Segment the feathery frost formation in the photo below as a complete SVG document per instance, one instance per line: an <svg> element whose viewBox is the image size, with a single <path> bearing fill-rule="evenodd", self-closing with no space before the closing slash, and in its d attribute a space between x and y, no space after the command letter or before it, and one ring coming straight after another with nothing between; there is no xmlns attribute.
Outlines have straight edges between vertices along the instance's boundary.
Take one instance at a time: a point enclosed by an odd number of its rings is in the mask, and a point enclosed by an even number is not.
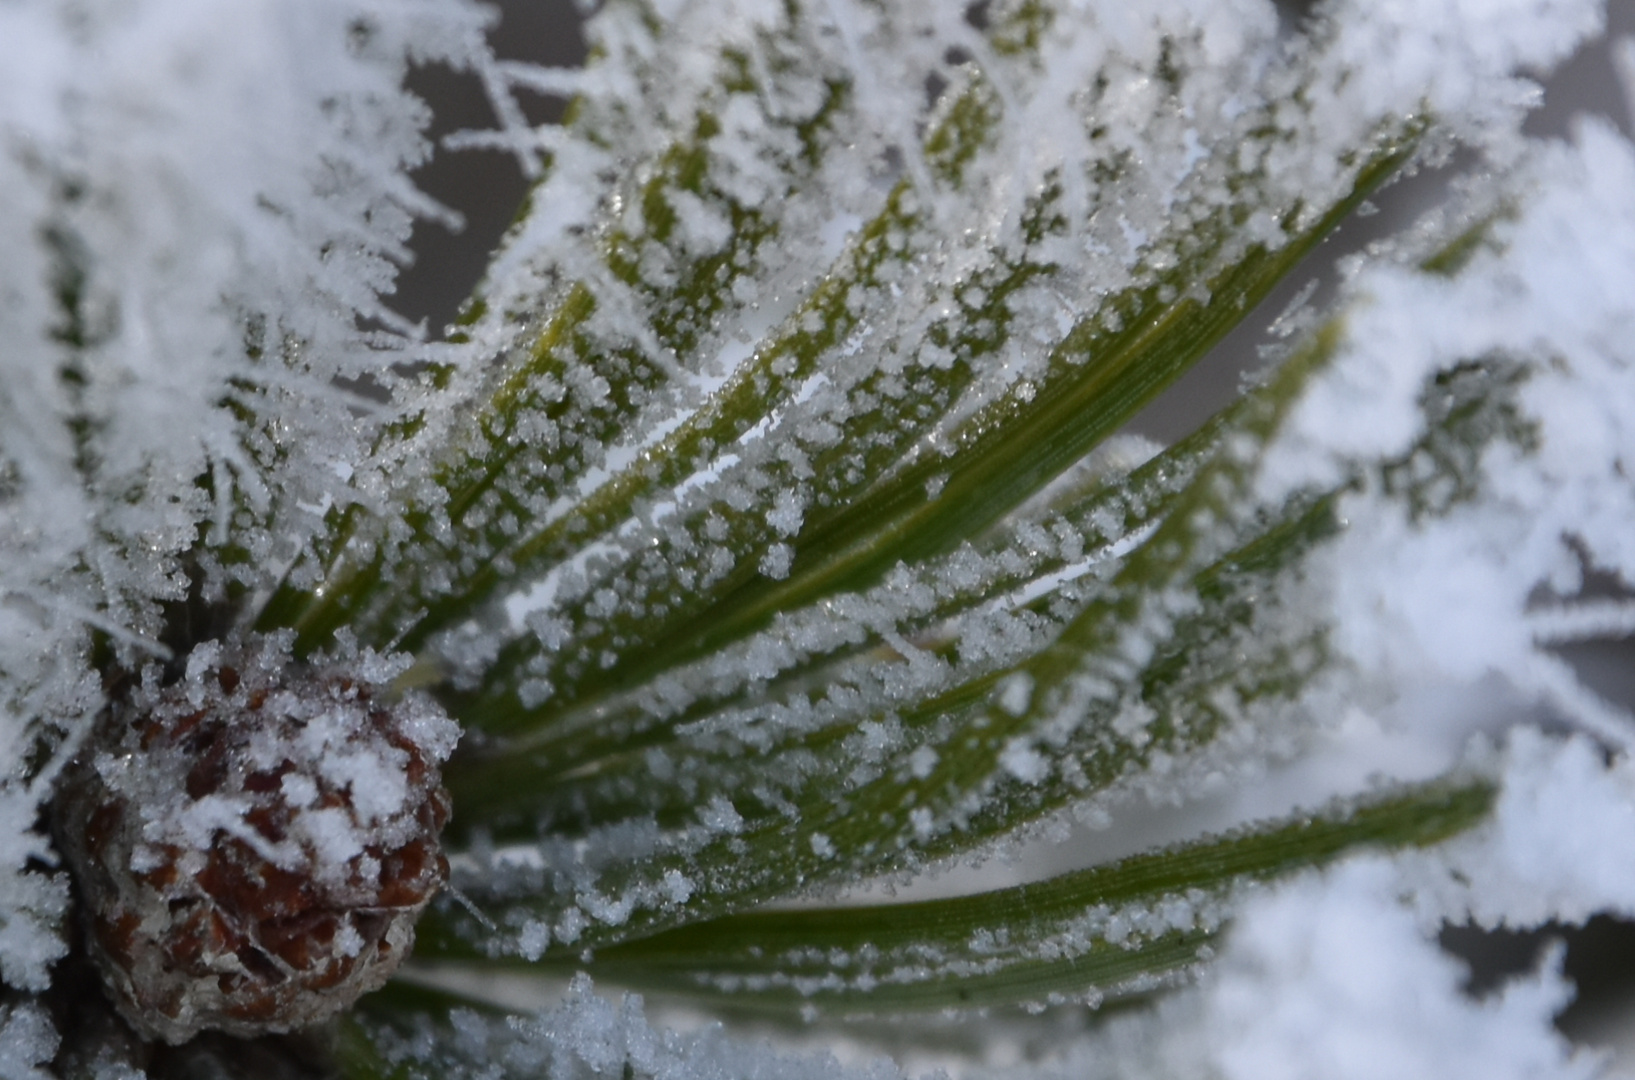
<svg viewBox="0 0 1635 1080"><path fill-rule="evenodd" d="M88 630L106 634L130 658L164 654L159 603L184 598L189 587L177 557L194 550L210 596L266 585L267 569L287 564L325 506L354 497L346 482L376 417L335 379L390 379L390 362L409 357L416 332L384 305L415 216L446 218L403 174L426 155L424 105L400 89L408 62L433 59L490 73L494 66L482 34L492 15L474 4L274 2L220 6L156 0L132 4L19 2L0 5L0 238L0 369L0 667L9 821L0 971L11 985L40 989L60 948L54 934L67 893L35 874L17 875L26 860L55 861L29 827L37 805L98 707L101 689L91 669Z"/></svg>
<svg viewBox="0 0 1635 1080"><path fill-rule="evenodd" d="M419 924L420 962L558 972L816 1018L1015 1003L1037 1008L1196 984L1057 1047L1042 1074L1439 1075L1478 1052L1496 1075L1590 1076L1600 1067L1548 1027L1566 992L1553 968L1475 1003L1431 938L1443 920L1519 925L1635 911L1629 709L1595 695L1553 649L1633 632L1635 150L1598 120L1555 145L1519 133L1545 71L1601 29L1590 0L1325 2L1294 26L1269 2L609 0L588 24L595 59L584 72L541 70L491 58L484 11L460 0L60 3L0 0L0 368L0 729L9 752L0 879L0 978L38 994L66 947L70 897L36 813L107 695L147 663L265 631L316 664L357 644L439 698L465 732L448 770L452 884ZM341 1036L356 1075L899 1075L648 1027L635 1001L615 1010L581 981L556 1011L501 1019L391 989ZM450 217L404 177L424 155L425 108L400 89L406 65L428 60L477 72L499 123L450 142L513 154L540 181L448 343L429 345L388 307L412 222ZM1408 234L1354 261L1333 310L1286 316L1278 360L1198 432L1166 449L1117 433L1382 184L1461 152L1481 173ZM1117 827L1171 802L1195 808L1160 849L1008 889L906 905L762 907L946 866L1078 823ZM22 1076L56 1052L46 1011L19 998L0 1019L0 1051ZM575 95L567 125L529 129L515 93Z"/></svg>

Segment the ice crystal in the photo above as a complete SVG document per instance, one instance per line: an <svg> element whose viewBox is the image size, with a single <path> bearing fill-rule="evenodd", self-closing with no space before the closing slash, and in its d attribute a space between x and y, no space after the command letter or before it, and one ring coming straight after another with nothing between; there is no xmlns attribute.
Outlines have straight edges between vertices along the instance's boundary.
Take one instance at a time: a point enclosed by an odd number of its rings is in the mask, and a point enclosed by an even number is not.
<svg viewBox="0 0 1635 1080"><path fill-rule="evenodd" d="M1598 1068L1547 1030L1564 985L1550 966L1489 1002L1468 1001L1429 937L1442 919L1523 926L1635 910L1628 858L1630 710L1589 690L1559 648L1631 631L1635 151L1608 123L1585 119L1561 142L1521 134L1544 72L1602 29L1592 0L1324 2L1296 21L1268 2L610 0L587 24L594 61L575 72L496 61L482 37L491 15L468 0L254 0L225 9L183 0L0 3L0 687L0 976L18 995L0 1017L0 1072L33 1077L55 1054L74 918L85 917L127 1003L197 959L191 881L229 851L257 888L291 875L329 921L260 942L214 941L174 1028L127 1007L141 1033L181 1040L232 1011L230 975L302 984L277 1029L316 1019L306 958L355 994L386 975L344 962L419 937L420 983L343 1028L341 1059L365 1075L897 1075L648 1026L634 997L616 1010L581 976L556 1010L495 1020L439 999L464 993L448 964L570 973L807 1017L1089 1000L1197 984L1062 1046L1049 1070L1437 1076L1476 1048L1484 1071L1581 1077ZM456 328L436 344L389 305L415 220L454 221L406 178L426 154L427 108L401 88L417 63L463 68L481 82L497 123L448 144L510 154L537 184ZM1198 431L1164 448L1117 433L1392 177L1447 166L1467 174L1417 226L1353 259L1332 299L1303 290L1274 325L1274 361ZM1068 820L1120 827L1103 864L963 896L834 911L808 903L1057 836ZM124 1076L147 1060L102 1037L69 1050ZM445 760L454 804L447 871L422 840L447 818L434 769ZM573 96L566 124L529 125L523 94ZM50 798L76 901L38 812Z"/></svg>
<svg viewBox="0 0 1635 1080"><path fill-rule="evenodd" d="M143 1034L180 1044L206 1028L250 1035L309 1026L344 1008L388 979L412 946L414 921L449 873L437 841L450 809L438 775L457 738L457 727L429 699L413 694L395 701L388 680L403 668L371 653L314 667L294 663L284 636L243 643L202 642L190 653L183 679L161 688L159 666L149 665L139 686L117 695L57 795L56 835L75 873L88 941L124 1017Z"/></svg>

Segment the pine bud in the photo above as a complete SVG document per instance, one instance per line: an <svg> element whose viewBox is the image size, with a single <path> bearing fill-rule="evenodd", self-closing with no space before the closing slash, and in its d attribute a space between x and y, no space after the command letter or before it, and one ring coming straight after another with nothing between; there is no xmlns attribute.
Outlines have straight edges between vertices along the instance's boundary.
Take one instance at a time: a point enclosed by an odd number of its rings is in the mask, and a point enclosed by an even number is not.
<svg viewBox="0 0 1635 1080"><path fill-rule="evenodd" d="M438 772L458 738L458 728L428 697L391 694L387 685L403 666L369 652L312 666L293 661L285 637L258 637L241 644L203 643L189 656L183 679L163 686L158 668L147 670L138 688L114 703L62 788L56 807L57 836L77 881L88 946L122 1015L144 1036L179 1043L208 1028L248 1037L304 1027L327 1018L385 982L411 947L416 917L447 878L447 865L437 841L451 809Z"/></svg>

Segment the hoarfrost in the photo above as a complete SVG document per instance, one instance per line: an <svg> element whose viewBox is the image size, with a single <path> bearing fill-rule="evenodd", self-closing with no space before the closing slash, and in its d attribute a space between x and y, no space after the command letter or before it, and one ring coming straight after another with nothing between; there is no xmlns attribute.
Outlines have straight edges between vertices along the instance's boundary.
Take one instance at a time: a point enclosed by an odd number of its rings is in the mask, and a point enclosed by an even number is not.
<svg viewBox="0 0 1635 1080"><path fill-rule="evenodd" d="M365 401L336 387L335 378L386 377L390 361L415 357L419 330L392 313L385 300L414 218L453 219L409 183L404 172L425 157L426 108L400 88L408 62L434 60L494 73L482 34L490 15L475 4L246 3L230 10L180 0L129 4L20 3L0 6L0 243L0 383L0 705L7 735L5 889L0 971L10 985L38 989L61 946L54 929L63 906L62 887L23 862L56 863L31 827L55 774L21 775L32 743L68 747L99 705L88 657L91 632L106 636L127 663L161 654L159 603L182 599L189 585L177 559L204 534L208 547L224 547L231 527L241 557L222 561L206 553L199 569L212 599L241 584L266 589L266 572L288 564L327 507L369 498L346 481L377 417L357 415Z"/></svg>
<svg viewBox="0 0 1635 1080"><path fill-rule="evenodd" d="M1550 737L1524 726L1510 733L1502 769L1503 787L1490 824L1433 855L1423 854L1402 861L1401 877L1410 885L1424 925L1442 919L1485 926L1535 927L1550 921L1579 925L1598 912L1635 917L1635 877L1626 858L1635 817L1635 767L1627 753L1608 760L1586 736Z"/></svg>
<svg viewBox="0 0 1635 1080"><path fill-rule="evenodd" d="M39 993L49 985L49 969L68 952L61 930L69 908L69 884L65 876L53 870L59 863L46 837L33 830L40 808L68 755L63 754L32 778L25 776L23 762L31 747L21 739L29 727L18 718L0 713L0 748L8 760L0 784L0 812L11 825L0 838L0 943L0 977L11 986ZM63 748L71 751L77 739Z"/></svg>
<svg viewBox="0 0 1635 1080"><path fill-rule="evenodd" d="M1629 913L1635 889L1620 853L1628 844L1627 823L1635 802L1627 758L1608 764L1583 737L1550 737L1524 726L1517 729L1493 766L1503 785L1493 821L1445 847L1387 859L1369 855L1300 879L1242 902L1225 947L1202 984L1173 998L1145 1017L1117 1020L1033 1075L1087 1077L1192 1074L1227 1077L1442 1077L1454 1075L1579 1078L1609 1074L1602 1055L1572 1048L1550 1022L1574 994L1560 972L1561 949L1546 954L1538 973L1511 980L1498 992L1476 1000L1462 991L1465 970L1434 943L1444 919L1474 918L1484 925L1532 926L1552 917L1577 922L1597 910ZM1586 855L1589 844L1610 843L1611 858Z"/></svg>
<svg viewBox="0 0 1635 1080"><path fill-rule="evenodd" d="M450 675L472 711L552 780L506 798L506 845L457 857L485 949L530 957L863 872L951 858L995 820L1044 816L1102 790L1173 800L1301 748L1310 717L1346 700L1386 726L1413 722L1415 695L1500 683L1494 731L1541 711L1617 750L1635 741L1628 711L1590 693L1548 647L1635 626L1629 602L1581 595L1589 572L1635 581L1634 380L1635 152L1606 124L1583 122L1570 143L1540 146L1518 136L1533 81L1602 24L1589 0L1330 4L1292 37L1267 2L1032 5L863 4L611 3L591 27L601 62L576 75L496 64L481 41L488 14L466 2L142 2L0 5L0 374L0 750L1 976L17 989L45 988L68 898L35 812L102 700L90 656L104 639L126 672L167 659L161 604L267 600L283 574L371 641L420 653L418 665L365 653L366 682ZM1523 925L1635 908L1628 839L1634 784L1626 757L1516 729L1505 742L1493 823L1443 851L1356 864L1249 903L1215 979L1174 1003L1147 1053L1234 1076L1462 1071L1450 1048L1480 1044L1492 1074L1589 1075L1547 1030L1562 985L1549 970L1488 1003L1465 1002L1423 932L1438 917ZM1023 503L972 510L957 545L927 543L877 565L844 563L863 511L959 514L968 504L960 456L1035 407L1125 325L1119 298L1206 299L1216 271L1293 244L1349 192L1366 162L1419 137L1434 162L1457 140L1511 179L1459 273L1379 258L1347 285L1338 347L1268 434L1239 416L1173 453L1125 442ZM404 178L424 156L424 109L399 88L407 64L430 59L479 72L502 128L455 141L509 151L542 180L454 345L430 347L386 303L414 219L450 220ZM399 1045L399 1060L430 1072L859 1075L706 1036L661 1035L580 983L555 1014L500 1023L465 1014ZM302 717L305 756L368 825L402 810L404 765L389 749L349 752L340 705ZM777 975L804 994L976 972L1013 945L995 933L966 954L826 958L854 969ZM1215 902L1189 895L1087 913L1042 950L1219 925ZM1329 498L1344 527L1285 589L1235 561L1256 524L1309 525ZM318 806L315 780L291 775L280 786L307 843L332 867L362 854L356 825ZM200 798L155 827L196 847L221 830L283 855L225 804ZM51 1054L40 1011L13 1005L0 1030L0 1071L27 1077ZM512 93L578 93L576 128L528 128ZM441 761L456 734L428 710L405 735ZM391 380L394 403L371 406L335 380ZM185 661L193 689L219 659L205 643ZM878 843L866 857L839 842L861 821ZM630 741L646 772L600 769ZM861 566L854 592L812 590ZM389 372L425 360L439 365L418 383ZM1350 1050L1384 1028L1384 1050Z"/></svg>
<svg viewBox="0 0 1635 1080"><path fill-rule="evenodd" d="M663 1080L689 1080L702 1076L774 1076L791 1080L901 1080L903 1074L884 1058L846 1066L827 1053L792 1054L769 1045L731 1038L718 1024L687 1035L655 1028L647 1022L641 997L628 995L616 1004L596 994L587 976L575 977L565 1003L533 1016L497 1019L460 1009L451 1014L447 1028L426 1027L411 1033L385 1032L378 1038L389 1060L412 1077L484 1078L554 1076L637 1076Z"/></svg>
<svg viewBox="0 0 1635 1080"><path fill-rule="evenodd" d="M0 1008L0 1076L7 1080L48 1080L55 1075L48 1067L58 1048L60 1038L47 1011L37 1003L11 1004Z"/></svg>
<svg viewBox="0 0 1635 1080"><path fill-rule="evenodd" d="M1301 884L1246 908L1205 996L1205 1022L1218 1040L1219 1069L1225 1077L1441 1077L1472 1074L1514 1077L1591 1076L1597 1071L1591 1055L1574 1055L1548 1022L1571 998L1571 989L1555 969L1559 953L1541 978L1514 983L1484 1002L1471 1001L1461 993L1462 967L1423 938L1410 913L1396 904L1389 866L1361 860L1335 873L1329 882Z"/></svg>
<svg viewBox="0 0 1635 1080"><path fill-rule="evenodd" d="M1405 685L1443 678L1471 682L1493 673L1624 747L1631 741L1626 713L1590 694L1544 647L1534 619L1565 621L1579 604L1573 561L1630 579L1635 562L1628 526L1635 512L1623 465L1635 443L1631 339L1635 316L1618 269L1635 263L1635 150L1601 121L1580 122L1573 143L1544 147L1529 174L1534 193L1515 219L1492 225L1494 249L1480 251L1451 279L1395 265L1358 275L1359 308L1348 322L1348 346L1299 405L1261 475L1263 491L1285 491L1302 484L1328 484L1368 461L1398 462L1341 505L1351 526L1325 557L1337 644L1362 669L1383 682ZM1459 401L1467 412L1484 399L1489 403L1464 435L1467 449L1421 441L1426 415ZM1517 357L1537 358L1519 378L1513 366ZM1442 474L1441 489L1414 478Z"/></svg>

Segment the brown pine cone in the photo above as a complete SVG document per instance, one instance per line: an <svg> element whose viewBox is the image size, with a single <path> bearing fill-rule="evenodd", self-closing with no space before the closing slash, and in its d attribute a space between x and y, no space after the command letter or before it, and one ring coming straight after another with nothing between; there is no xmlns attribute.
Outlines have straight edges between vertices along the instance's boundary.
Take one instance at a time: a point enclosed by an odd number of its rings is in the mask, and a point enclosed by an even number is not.
<svg viewBox="0 0 1635 1080"><path fill-rule="evenodd" d="M387 685L403 666L369 653L326 665L306 666L291 659L286 638L255 638L241 644L203 643L188 658L184 679L162 687L157 668L145 672L141 686L111 707L56 799L56 833L77 882L89 945L119 1011L144 1036L178 1044L207 1028L244 1036L287 1031L320 1022L384 983L412 946L414 921L448 874L437 840L451 809L438 772L458 738L458 728L428 697L391 694Z"/></svg>

